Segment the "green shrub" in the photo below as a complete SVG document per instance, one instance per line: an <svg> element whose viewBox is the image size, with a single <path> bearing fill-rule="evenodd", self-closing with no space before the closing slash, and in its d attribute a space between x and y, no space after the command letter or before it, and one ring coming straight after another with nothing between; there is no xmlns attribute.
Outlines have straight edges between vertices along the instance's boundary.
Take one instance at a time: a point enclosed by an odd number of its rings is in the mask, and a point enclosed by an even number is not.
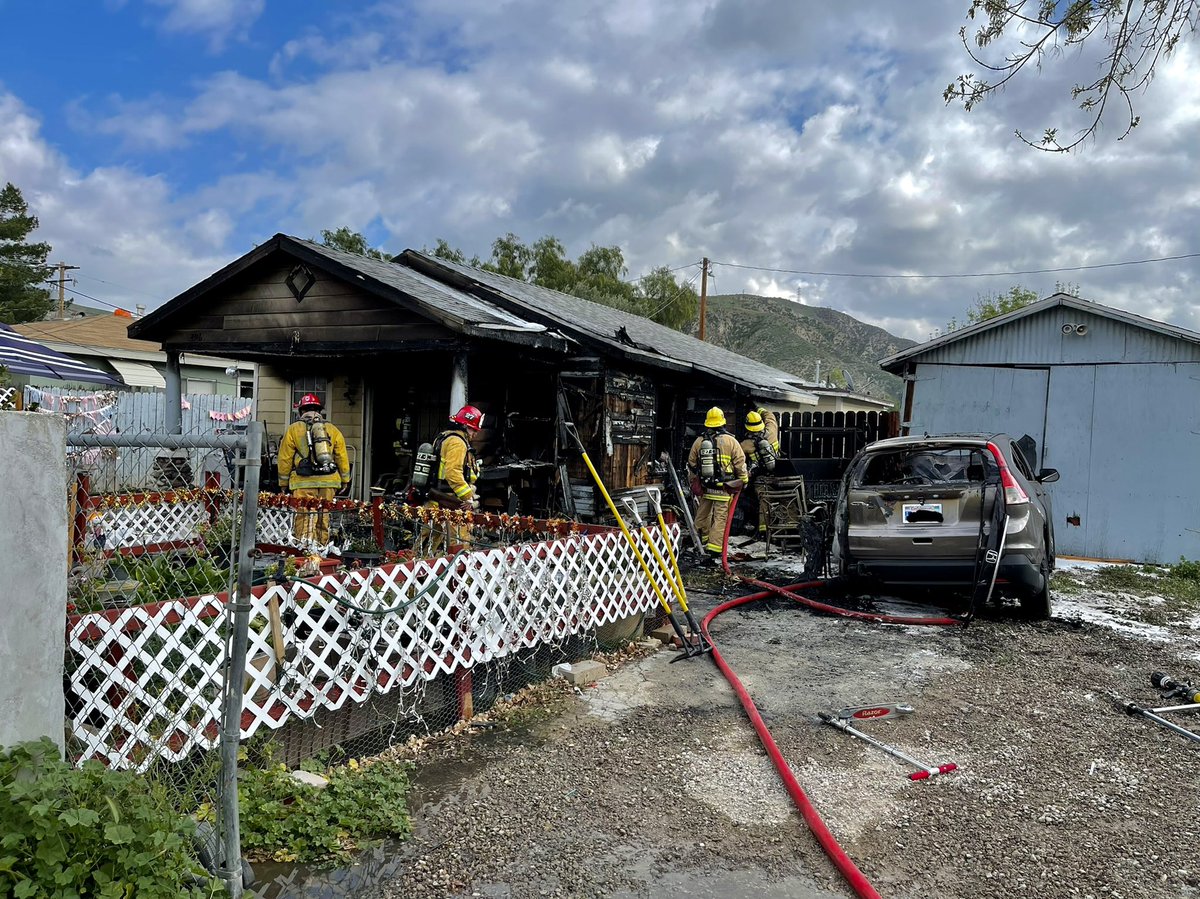
<svg viewBox="0 0 1200 899"><path fill-rule="evenodd" d="M402 839L411 832L406 800L409 785L407 765L383 761L361 765L351 758L348 765L324 772L330 783L323 789L296 782L283 764L239 772L240 830L243 850L250 859L270 859L324 865L348 861L352 853L370 842L385 838Z"/></svg>
<svg viewBox="0 0 1200 899"><path fill-rule="evenodd" d="M209 897L225 893L220 883L207 877L192 856L191 834L195 824L172 810L162 791L134 773L112 771L93 761L76 770L61 760L54 744L45 738L0 751L0 895L16 897L50 897L54 899L173 899L177 897ZM199 887L192 876L199 874L208 884Z"/></svg>
<svg viewBox="0 0 1200 899"><path fill-rule="evenodd" d="M1200 581L1200 561L1190 561L1181 556L1179 563L1169 568L1168 577L1181 580Z"/></svg>

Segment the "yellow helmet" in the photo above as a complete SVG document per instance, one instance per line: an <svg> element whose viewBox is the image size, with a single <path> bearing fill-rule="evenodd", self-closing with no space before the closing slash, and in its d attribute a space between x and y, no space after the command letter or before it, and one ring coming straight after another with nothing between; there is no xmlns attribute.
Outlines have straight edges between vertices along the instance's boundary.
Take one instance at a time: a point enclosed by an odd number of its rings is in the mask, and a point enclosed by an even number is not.
<svg viewBox="0 0 1200 899"><path fill-rule="evenodd" d="M708 412L705 421L705 428L717 428L722 427L727 423L722 409L714 406Z"/></svg>
<svg viewBox="0 0 1200 899"><path fill-rule="evenodd" d="M758 432L764 430L765 426L761 414L757 411L752 410L748 412L745 418L745 427L748 432Z"/></svg>

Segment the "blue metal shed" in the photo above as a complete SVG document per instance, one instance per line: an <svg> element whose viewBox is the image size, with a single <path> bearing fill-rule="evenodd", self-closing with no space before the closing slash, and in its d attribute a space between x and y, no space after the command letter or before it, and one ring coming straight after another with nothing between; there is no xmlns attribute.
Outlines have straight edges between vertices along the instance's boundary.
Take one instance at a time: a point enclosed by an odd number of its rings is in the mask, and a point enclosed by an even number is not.
<svg viewBox="0 0 1200 899"><path fill-rule="evenodd" d="M1047 485L1053 504L1058 554L1150 562L1200 558L1200 421L1200 334L1065 294L1056 294L1027 307L938 337L880 361L881 367L907 380L902 425L906 433L1006 432L1017 438L1029 433L1039 445L1034 468L1058 468L1061 480Z"/></svg>

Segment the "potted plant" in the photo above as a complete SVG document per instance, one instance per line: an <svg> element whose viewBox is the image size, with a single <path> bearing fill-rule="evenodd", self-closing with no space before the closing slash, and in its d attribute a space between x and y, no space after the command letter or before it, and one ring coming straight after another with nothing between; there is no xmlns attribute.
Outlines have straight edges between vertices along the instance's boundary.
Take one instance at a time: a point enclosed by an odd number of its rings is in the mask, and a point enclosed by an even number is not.
<svg viewBox="0 0 1200 899"><path fill-rule="evenodd" d="M384 552L376 540L373 534L361 534L352 537L348 546L343 551L342 558L346 567L370 567L380 564Z"/></svg>

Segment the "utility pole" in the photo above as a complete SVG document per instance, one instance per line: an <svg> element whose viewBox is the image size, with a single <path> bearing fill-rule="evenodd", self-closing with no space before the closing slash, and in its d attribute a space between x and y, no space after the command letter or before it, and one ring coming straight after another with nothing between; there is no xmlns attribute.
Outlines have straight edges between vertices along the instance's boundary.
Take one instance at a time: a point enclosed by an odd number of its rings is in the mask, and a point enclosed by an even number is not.
<svg viewBox="0 0 1200 899"><path fill-rule="evenodd" d="M702 260L702 270L699 315L699 339L703 342L706 338L706 318L707 296L707 285L710 263L709 258L705 257Z"/></svg>
<svg viewBox="0 0 1200 899"><path fill-rule="evenodd" d="M66 271L78 269L80 266L69 265L60 262L56 264L58 272L58 292L59 314L59 320L65 319L65 293Z"/></svg>

